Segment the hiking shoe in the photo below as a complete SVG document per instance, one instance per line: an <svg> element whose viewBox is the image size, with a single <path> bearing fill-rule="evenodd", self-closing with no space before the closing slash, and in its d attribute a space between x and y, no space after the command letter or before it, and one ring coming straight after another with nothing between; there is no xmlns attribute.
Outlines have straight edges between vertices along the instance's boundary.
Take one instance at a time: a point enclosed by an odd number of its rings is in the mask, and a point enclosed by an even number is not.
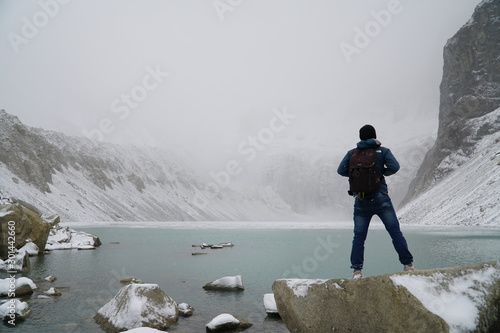
<svg viewBox="0 0 500 333"><path fill-rule="evenodd" d="M354 270L353 274L352 279L358 279L363 277L362 272L361 270L357 269L355 270Z"/></svg>
<svg viewBox="0 0 500 333"><path fill-rule="evenodd" d="M407 272L415 271L415 269L413 265L414 264L410 264L408 265L404 265L404 271Z"/></svg>

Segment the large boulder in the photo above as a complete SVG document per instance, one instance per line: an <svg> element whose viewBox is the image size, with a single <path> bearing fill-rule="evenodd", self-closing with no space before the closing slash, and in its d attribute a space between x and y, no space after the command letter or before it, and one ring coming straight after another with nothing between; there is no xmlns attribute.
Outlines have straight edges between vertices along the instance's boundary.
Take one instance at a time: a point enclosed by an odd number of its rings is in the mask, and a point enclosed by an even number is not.
<svg viewBox="0 0 500 333"><path fill-rule="evenodd" d="M0 258L7 258L9 251L9 241L12 241L11 231L15 232L14 246L19 249L25 245L29 239L42 251L44 251L50 231L51 225L40 217L40 214L18 203L14 203L12 204L4 204L0 205Z"/></svg>
<svg viewBox="0 0 500 333"><path fill-rule="evenodd" d="M118 332L141 327L148 327L163 330L178 322L178 311L177 304L163 291L155 284L129 284L120 289L115 297L101 308L99 310L95 317L96 322L107 332Z"/></svg>
<svg viewBox="0 0 500 333"><path fill-rule="evenodd" d="M397 273L352 280L341 279L321 280L308 280L300 279L278 280L274 282L273 289L279 313L291 333L354 332L411 332L418 333L431 332L435 333L455 331L466 332L498 332L500 328L500 262L491 262L477 265L418 271L410 273Z"/></svg>

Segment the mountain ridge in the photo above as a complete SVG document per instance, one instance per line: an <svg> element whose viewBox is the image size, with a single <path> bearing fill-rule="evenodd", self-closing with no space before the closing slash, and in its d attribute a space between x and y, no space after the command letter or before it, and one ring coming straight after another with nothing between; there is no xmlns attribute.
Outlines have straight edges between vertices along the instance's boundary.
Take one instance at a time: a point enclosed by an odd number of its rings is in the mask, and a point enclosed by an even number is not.
<svg viewBox="0 0 500 333"><path fill-rule="evenodd" d="M292 211L287 214L287 207L281 203L266 202L262 199L248 198L227 188L221 190L218 197L206 196L210 199L206 206L197 205L193 198L199 193L207 193L209 179L186 165L186 163L170 152L161 149L131 146L123 146L76 137L23 125L18 118L1 109L0 114L0 162L1 176L0 195L5 196L13 196L33 204L50 214L59 214L65 220L91 221L202 220L241 220L268 219L273 220L284 216L294 219ZM279 206L279 212L271 205Z"/></svg>

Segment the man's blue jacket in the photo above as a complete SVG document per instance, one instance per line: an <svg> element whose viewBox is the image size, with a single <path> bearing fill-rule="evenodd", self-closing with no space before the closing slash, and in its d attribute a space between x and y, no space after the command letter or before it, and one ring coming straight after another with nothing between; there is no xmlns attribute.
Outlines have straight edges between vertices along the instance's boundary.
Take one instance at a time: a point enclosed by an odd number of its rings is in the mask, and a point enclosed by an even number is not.
<svg viewBox="0 0 500 333"><path fill-rule="evenodd" d="M377 155L377 161L376 163L379 174L381 177L381 184L379 192L388 193L387 185L384 176L389 176L394 174L400 169L400 165L392 153L389 148L382 147L380 141L373 139L367 139L369 140L364 140L357 143L357 148L364 149L371 148L375 148ZM349 177L349 163L350 157L356 148L354 148L347 152L347 153L341 162L337 170L338 174L342 176Z"/></svg>

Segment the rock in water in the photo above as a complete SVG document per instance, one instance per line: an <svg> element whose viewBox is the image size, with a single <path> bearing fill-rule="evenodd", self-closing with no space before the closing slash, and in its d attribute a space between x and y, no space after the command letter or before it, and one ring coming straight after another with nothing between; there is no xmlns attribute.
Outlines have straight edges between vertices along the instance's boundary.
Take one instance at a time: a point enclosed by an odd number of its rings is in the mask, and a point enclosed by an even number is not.
<svg viewBox="0 0 500 333"><path fill-rule="evenodd" d="M243 278L239 275L235 276L229 276L218 279L212 282L207 283L203 288L206 290L211 290L234 291L239 291L244 290L244 288L242 279Z"/></svg>
<svg viewBox="0 0 500 333"><path fill-rule="evenodd" d="M195 310L193 307L186 303L182 303L178 305L179 313L180 316L185 317L189 317L193 315Z"/></svg>
<svg viewBox="0 0 500 333"><path fill-rule="evenodd" d="M15 297L20 297L27 296L33 294L33 291L38 288L34 282L30 278L24 277L20 277L18 278L10 278L0 279L0 297L7 297L12 291L13 283L15 286L15 292L14 290Z"/></svg>
<svg viewBox="0 0 500 333"><path fill-rule="evenodd" d="M264 294L263 299L264 306L265 310L268 315L276 315L278 314L278 310L276 304L275 297L274 299L274 294L270 293L266 293L268 294Z"/></svg>
<svg viewBox="0 0 500 333"><path fill-rule="evenodd" d="M466 332L493 332L500 327L500 262L491 262L478 265L382 275L354 280L339 279L325 280L278 280L274 282L273 289L280 316L292 333L371 332L391 332L434 333L455 331Z"/></svg>
<svg viewBox="0 0 500 333"><path fill-rule="evenodd" d="M216 317L209 322L206 326L206 332L210 333L221 332L237 332L242 331L252 326L253 324L241 318L232 316L231 314L221 314Z"/></svg>
<svg viewBox="0 0 500 333"><path fill-rule="evenodd" d="M163 291L155 284L130 284L120 289L114 298L100 309L94 318L99 325L107 332L117 332L142 327L148 327L163 330L178 322L178 309L176 303Z"/></svg>
<svg viewBox="0 0 500 333"><path fill-rule="evenodd" d="M10 221L14 222L13 226L15 229L15 247L18 249L22 247L27 243L27 239L31 239L34 244L38 247L40 252L43 252L45 249L51 226L48 222L44 221L38 214L25 207L17 203L15 204L10 204L0 205L0 258L7 258L8 254L8 242Z"/></svg>
<svg viewBox="0 0 500 333"><path fill-rule="evenodd" d="M27 303L19 300L20 299L9 299L8 301L0 305L0 318L7 322L13 320L14 324L17 320L17 319L24 320L32 313Z"/></svg>

